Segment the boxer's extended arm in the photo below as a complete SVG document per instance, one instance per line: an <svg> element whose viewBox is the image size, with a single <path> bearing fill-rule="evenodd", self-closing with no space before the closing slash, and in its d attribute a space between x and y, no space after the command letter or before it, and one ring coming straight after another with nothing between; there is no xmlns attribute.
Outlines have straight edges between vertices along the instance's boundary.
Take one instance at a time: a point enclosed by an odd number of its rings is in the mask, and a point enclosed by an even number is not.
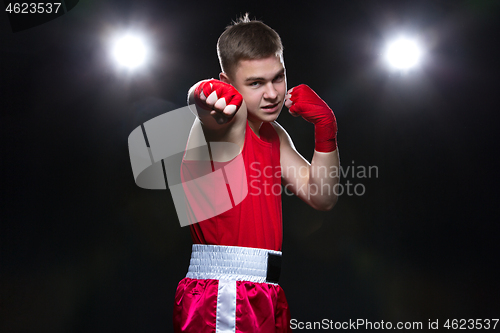
<svg viewBox="0 0 500 333"><path fill-rule="evenodd" d="M199 119L206 137L208 141L224 141L237 143L245 138L241 138L239 134L244 133L245 123L246 125L247 109L241 95L235 88L230 85L214 79L200 81L191 87L188 93L188 105L190 105L191 110Z"/></svg>
<svg viewBox="0 0 500 333"><path fill-rule="evenodd" d="M283 184L287 190L291 191L314 208L320 210L330 210L336 204L340 171L339 156L336 141L337 126L335 116L327 104L306 85L301 85L289 90L285 104L292 115L302 117L315 125L315 150L311 164L295 150L292 140L282 127L275 123L281 142L281 160Z"/></svg>

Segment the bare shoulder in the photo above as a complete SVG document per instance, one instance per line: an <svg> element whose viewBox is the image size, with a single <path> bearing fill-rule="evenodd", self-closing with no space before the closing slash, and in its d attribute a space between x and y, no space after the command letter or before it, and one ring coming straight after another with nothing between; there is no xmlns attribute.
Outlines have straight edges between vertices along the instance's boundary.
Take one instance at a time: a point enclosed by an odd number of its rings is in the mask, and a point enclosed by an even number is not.
<svg viewBox="0 0 500 333"><path fill-rule="evenodd" d="M271 123L273 127L276 131L280 139L281 146L282 145L294 147L291 139L289 135L285 129L276 121L271 122Z"/></svg>
<svg viewBox="0 0 500 333"><path fill-rule="evenodd" d="M277 121L274 121L270 123L273 127L277 133L280 138L280 142L282 140L284 136L288 135L286 131Z"/></svg>

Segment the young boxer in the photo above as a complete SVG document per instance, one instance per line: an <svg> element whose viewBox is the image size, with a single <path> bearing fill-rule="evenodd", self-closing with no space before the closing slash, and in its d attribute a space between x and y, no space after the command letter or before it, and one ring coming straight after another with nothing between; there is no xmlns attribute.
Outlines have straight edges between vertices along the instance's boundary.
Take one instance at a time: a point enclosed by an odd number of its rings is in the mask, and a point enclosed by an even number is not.
<svg viewBox="0 0 500 333"><path fill-rule="evenodd" d="M249 20L247 15L224 30L218 41L217 49L222 71L217 79L199 81L189 90L188 103L195 106L196 122L201 127L207 143L228 142L235 144L244 166L244 176L250 186L248 193L241 202L232 205L227 211L189 225L194 245L188 274L179 284L176 292L174 310L174 327L176 332L290 332L290 313L284 292L278 284L281 259L282 235L281 193L276 188L292 192L315 209L329 211L337 201L335 187L340 179L329 171L340 167L336 138L337 128L335 116L326 103L307 85L299 85L287 91L286 75L281 40L277 33L262 22ZM315 126L315 149L311 164L296 151L289 135L276 121L284 104L292 116L300 116ZM196 172L192 162L198 159L187 150L181 173L185 179ZM209 157L213 172L228 163L234 156L218 161L213 151ZM193 206L204 207L195 196L187 196ZM223 192L217 190L211 195L216 197ZM226 179L228 191L230 182Z"/></svg>

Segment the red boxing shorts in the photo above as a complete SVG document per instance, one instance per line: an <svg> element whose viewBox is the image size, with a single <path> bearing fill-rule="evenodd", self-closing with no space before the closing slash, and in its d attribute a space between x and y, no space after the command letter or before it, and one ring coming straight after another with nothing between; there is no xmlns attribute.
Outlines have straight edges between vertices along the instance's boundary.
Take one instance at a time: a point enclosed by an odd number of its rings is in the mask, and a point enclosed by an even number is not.
<svg viewBox="0 0 500 333"><path fill-rule="evenodd" d="M227 333L231 332L248 333L272 333L291 332L290 323L290 313L284 292L276 282L279 275L281 252L255 248L194 244L188 274L178 285L175 297L174 312L174 332L204 332Z"/></svg>

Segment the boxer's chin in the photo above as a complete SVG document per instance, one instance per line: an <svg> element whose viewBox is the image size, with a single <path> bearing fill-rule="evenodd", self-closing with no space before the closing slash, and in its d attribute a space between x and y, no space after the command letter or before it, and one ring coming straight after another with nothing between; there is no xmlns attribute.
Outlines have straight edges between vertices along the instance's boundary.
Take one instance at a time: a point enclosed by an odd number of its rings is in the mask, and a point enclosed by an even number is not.
<svg viewBox="0 0 500 333"><path fill-rule="evenodd" d="M272 122L276 120L281 112L281 110L276 111L278 112L271 113L267 113L263 115L262 120L265 122Z"/></svg>

